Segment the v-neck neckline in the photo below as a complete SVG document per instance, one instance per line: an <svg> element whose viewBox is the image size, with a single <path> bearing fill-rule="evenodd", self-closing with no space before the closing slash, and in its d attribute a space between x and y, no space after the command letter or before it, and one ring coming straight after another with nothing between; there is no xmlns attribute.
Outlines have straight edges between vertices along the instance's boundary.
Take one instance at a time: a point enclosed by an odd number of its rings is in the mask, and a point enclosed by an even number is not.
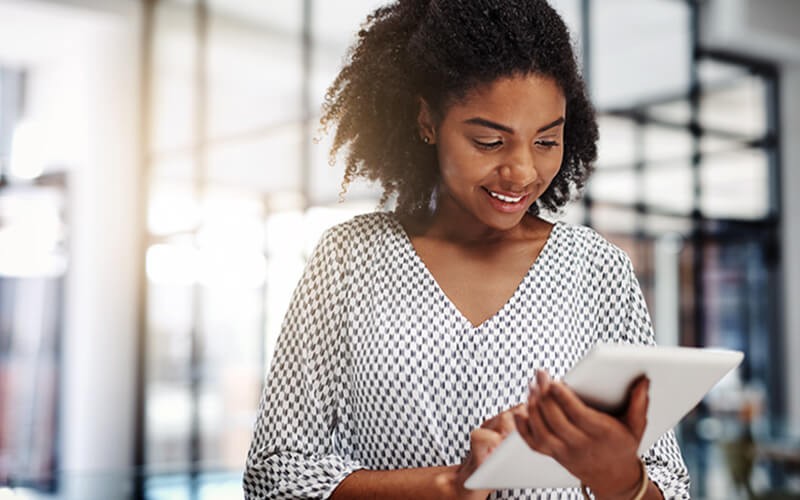
<svg viewBox="0 0 800 500"><path fill-rule="evenodd" d="M514 290L502 305L492 314L480 323L476 325L463 313L441 286L415 248L411 239L395 213L389 212L389 217L400 236L406 249L410 252L416 264L448 306L457 316L461 322L466 324L472 332L479 331L494 321L516 302L521 291L534 273L534 270L542 265L541 263L549 254L548 250L552 245L556 232L562 223L557 220L552 226L543 246Z"/></svg>

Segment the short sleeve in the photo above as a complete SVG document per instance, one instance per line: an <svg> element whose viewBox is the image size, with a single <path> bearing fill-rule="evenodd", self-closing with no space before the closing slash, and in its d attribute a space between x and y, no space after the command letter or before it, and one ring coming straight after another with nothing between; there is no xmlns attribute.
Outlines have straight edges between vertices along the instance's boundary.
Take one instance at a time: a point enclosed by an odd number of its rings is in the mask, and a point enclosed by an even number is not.
<svg viewBox="0 0 800 500"><path fill-rule="evenodd" d="M648 470L648 474L651 480L656 483L666 499L690 499L690 481L687 469L684 463L674 432L670 430L659 439L653 445L642 457ZM638 344L655 345L652 323L647 308L642 291L629 258L625 257L627 281L627 311L625 325L628 325L623 333L623 341Z"/></svg>
<svg viewBox="0 0 800 500"><path fill-rule="evenodd" d="M340 337L343 325L343 310L346 275L343 255L346 242L343 232L334 228L326 232L312 255L292 298L277 344L273 362L261 400L243 480L245 499L279 498L327 498L344 478L362 465L336 453L333 446L337 417L337 403L341 394Z"/></svg>

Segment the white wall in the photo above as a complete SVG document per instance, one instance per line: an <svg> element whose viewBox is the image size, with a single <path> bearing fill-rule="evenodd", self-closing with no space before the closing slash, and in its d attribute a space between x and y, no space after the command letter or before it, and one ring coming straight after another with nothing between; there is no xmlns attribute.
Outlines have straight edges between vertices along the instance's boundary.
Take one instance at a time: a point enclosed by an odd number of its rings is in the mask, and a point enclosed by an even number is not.
<svg viewBox="0 0 800 500"><path fill-rule="evenodd" d="M62 409L63 465L76 481L67 483L69 498L119 498L127 482L121 481L133 463L138 285L140 266L139 192L138 123L138 31L130 19L115 19L98 29L93 45L89 48L86 61L88 103L86 116L89 141L86 163L74 171L70 177L71 239L71 263L67 295L67 326L64 339L64 384L62 394L66 396ZM81 477L98 471L110 480L99 483Z"/></svg>
<svg viewBox="0 0 800 500"><path fill-rule="evenodd" d="M68 190L69 264L65 297L65 319L60 387L59 467L62 477L60 497L87 500L127 497L134 457L136 342L139 305L140 223L139 94L139 6L135 0L110 2L91 0L5 0L0 3L0 61L27 68L30 81L27 111L28 118L46 124L46 128L70 146L64 159L68 164Z"/></svg>

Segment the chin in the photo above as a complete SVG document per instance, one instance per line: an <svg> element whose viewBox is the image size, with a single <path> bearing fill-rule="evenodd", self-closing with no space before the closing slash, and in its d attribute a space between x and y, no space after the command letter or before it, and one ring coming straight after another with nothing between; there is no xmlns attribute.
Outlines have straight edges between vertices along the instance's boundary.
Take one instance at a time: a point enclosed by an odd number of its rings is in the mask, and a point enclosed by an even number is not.
<svg viewBox="0 0 800 500"><path fill-rule="evenodd" d="M500 216L489 217L482 220L484 224L493 229L500 231L505 231L513 229L521 223L527 213L528 212L521 212L517 214L504 214Z"/></svg>

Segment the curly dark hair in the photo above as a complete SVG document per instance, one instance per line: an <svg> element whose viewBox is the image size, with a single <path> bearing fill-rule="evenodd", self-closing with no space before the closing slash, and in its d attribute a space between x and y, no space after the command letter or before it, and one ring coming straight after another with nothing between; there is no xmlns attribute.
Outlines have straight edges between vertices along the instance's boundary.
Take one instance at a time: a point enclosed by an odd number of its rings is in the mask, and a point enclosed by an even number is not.
<svg viewBox="0 0 800 500"><path fill-rule="evenodd" d="M581 190L592 170L597 154L596 143L598 136L596 119L574 56L568 31L562 19L545 0L400 0L369 14L347 56L345 65L327 91L321 121L324 131L337 124L331 154L332 164L341 150L345 150L346 167L342 187L344 193L352 179L360 177L379 182L384 190L381 204L397 194L397 212L411 213L428 207L440 176L435 149L420 141L417 120L420 97L427 101L436 121L444 116L448 106L466 96L469 91L503 77L532 74L553 78L566 97L563 163L551 184L532 208L536 212L539 207L554 211L562 207Z"/></svg>

